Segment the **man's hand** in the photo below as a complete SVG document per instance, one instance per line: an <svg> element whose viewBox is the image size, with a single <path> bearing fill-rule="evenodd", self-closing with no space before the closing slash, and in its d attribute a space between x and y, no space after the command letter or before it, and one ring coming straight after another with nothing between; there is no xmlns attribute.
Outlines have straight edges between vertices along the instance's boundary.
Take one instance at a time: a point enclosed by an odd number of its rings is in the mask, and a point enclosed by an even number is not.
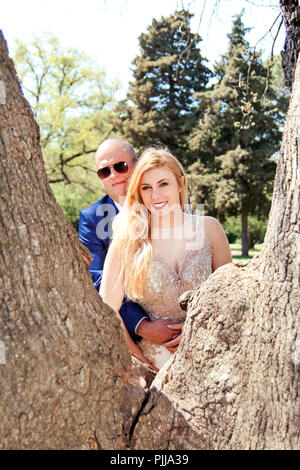
<svg viewBox="0 0 300 470"><path fill-rule="evenodd" d="M149 321L145 319L142 320L137 329L136 333L143 338L151 341L157 344L162 344L170 342L176 338L180 335L183 324L176 324L169 321L171 320L157 319L159 320Z"/></svg>

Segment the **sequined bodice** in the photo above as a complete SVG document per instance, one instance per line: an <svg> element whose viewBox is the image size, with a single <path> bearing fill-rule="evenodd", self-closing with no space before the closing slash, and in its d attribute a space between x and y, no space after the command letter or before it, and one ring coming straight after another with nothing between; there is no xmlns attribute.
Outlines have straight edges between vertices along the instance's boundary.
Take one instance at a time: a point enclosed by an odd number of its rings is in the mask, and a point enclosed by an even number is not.
<svg viewBox="0 0 300 470"><path fill-rule="evenodd" d="M201 247L196 249L187 250L177 267L171 266L166 258L162 255L154 254L152 264L147 275L145 296L140 303L147 312L152 320L160 318L181 322L185 317L185 312L181 309L178 299L185 292L195 288L203 283L211 273L211 248L205 239Z"/></svg>
<svg viewBox="0 0 300 470"><path fill-rule="evenodd" d="M176 231L176 237L173 232L174 239L180 239L179 243L174 242L169 238L166 245L163 241L153 244L153 258L146 277L145 290L145 295L139 302L152 320L165 319L173 323L184 323L186 313L180 308L179 298L184 292L194 289L205 281L212 272L212 250L204 235L203 218L193 215L189 220ZM142 338L139 345L145 356L158 368L162 367L172 355L168 349L163 346ZM170 258L176 259L176 265L171 265ZM178 258L178 247L180 247L182 255Z"/></svg>

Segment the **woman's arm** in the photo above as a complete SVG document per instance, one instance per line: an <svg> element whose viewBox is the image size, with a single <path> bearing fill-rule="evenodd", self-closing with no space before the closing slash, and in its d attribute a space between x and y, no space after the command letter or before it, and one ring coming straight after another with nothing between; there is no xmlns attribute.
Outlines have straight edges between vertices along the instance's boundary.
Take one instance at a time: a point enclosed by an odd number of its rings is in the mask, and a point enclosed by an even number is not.
<svg viewBox="0 0 300 470"><path fill-rule="evenodd" d="M119 313L124 297L124 273L118 254L117 248L113 241L111 242L105 261L102 280L100 290L100 295L105 303L109 305L117 314L120 320L122 329L123 329L125 342L130 352L137 357L143 362L147 363L150 367L157 371L158 369L156 368L146 359L138 345L132 340Z"/></svg>
<svg viewBox="0 0 300 470"><path fill-rule="evenodd" d="M102 280L99 292L104 302L108 304L111 308L117 312L119 312L123 301L124 295L124 274L122 269L120 260L118 255L117 248L113 241L112 242L108 250L105 261L104 266Z"/></svg>
<svg viewBox="0 0 300 470"><path fill-rule="evenodd" d="M227 237L222 226L215 218L207 216L205 219L205 234L208 241L213 250L212 257L212 271L214 271L220 267L228 263L232 262L231 250L228 242Z"/></svg>

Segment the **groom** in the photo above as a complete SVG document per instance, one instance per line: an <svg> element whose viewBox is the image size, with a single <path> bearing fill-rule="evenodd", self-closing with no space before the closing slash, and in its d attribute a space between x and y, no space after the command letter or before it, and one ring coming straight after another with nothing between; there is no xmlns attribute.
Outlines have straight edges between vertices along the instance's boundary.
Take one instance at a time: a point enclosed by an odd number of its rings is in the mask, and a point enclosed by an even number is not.
<svg viewBox="0 0 300 470"><path fill-rule="evenodd" d="M99 291L101 282L104 263L112 233L112 220L122 207L122 203L126 195L128 183L137 161L136 155L132 145L122 139L111 138L104 141L99 147L96 153L96 164L98 169L97 173L102 182L106 195L98 201L80 212L79 229L79 239L91 252L93 260L89 268L95 288ZM179 340L180 330L173 330L167 327L173 322L162 319L151 321L141 306L131 301L125 300L122 305L120 313L127 329L135 342L142 337L158 344L163 344L172 351L176 351Z"/></svg>

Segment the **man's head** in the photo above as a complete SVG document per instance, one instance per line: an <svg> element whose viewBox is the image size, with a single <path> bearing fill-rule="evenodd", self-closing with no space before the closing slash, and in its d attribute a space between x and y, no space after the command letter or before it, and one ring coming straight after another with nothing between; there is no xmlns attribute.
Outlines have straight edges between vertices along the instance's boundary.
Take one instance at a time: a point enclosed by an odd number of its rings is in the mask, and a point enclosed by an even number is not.
<svg viewBox="0 0 300 470"><path fill-rule="evenodd" d="M119 203L121 198L126 196L128 182L133 171L137 158L134 150L131 144L123 140L115 138L110 138L101 143L96 153L96 163L98 171L98 175L102 181L105 192L115 201Z"/></svg>

